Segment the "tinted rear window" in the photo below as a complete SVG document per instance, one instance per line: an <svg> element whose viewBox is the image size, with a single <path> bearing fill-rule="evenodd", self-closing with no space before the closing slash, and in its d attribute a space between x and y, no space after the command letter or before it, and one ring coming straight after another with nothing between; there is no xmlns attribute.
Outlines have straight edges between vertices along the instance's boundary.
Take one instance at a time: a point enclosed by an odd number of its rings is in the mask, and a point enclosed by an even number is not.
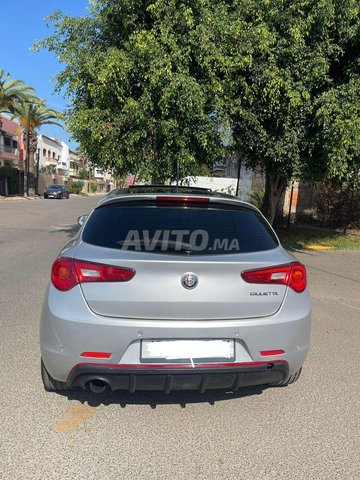
<svg viewBox="0 0 360 480"><path fill-rule="evenodd" d="M225 208L217 209L164 207L148 206L125 206L118 203L96 209L92 214L86 224L82 237L84 242L102 247L161 253L174 253L192 255L224 254L254 252L273 249L279 246L276 237L260 215L255 212L245 208Z"/></svg>

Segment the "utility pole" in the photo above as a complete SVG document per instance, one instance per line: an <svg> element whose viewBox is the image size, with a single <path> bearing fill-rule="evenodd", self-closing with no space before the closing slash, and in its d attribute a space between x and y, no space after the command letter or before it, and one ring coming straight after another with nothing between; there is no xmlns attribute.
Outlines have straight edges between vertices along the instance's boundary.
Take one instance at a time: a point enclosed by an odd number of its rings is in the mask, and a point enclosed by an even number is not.
<svg viewBox="0 0 360 480"><path fill-rule="evenodd" d="M176 163L176 191L178 194L179 183L180 167L180 163L179 158L177 158Z"/></svg>
<svg viewBox="0 0 360 480"><path fill-rule="evenodd" d="M27 111L26 126L26 156L24 174L24 196L28 197L29 191L29 170L30 150L30 140L29 136L30 124L30 118L29 111Z"/></svg>
<svg viewBox="0 0 360 480"><path fill-rule="evenodd" d="M241 169L241 161L239 157L238 164L237 181L236 192L236 196L240 195L239 194L240 181Z"/></svg>
<svg viewBox="0 0 360 480"><path fill-rule="evenodd" d="M36 185L35 194L38 195L39 185L39 172L40 154L40 150L38 147L36 157L37 162L36 169Z"/></svg>

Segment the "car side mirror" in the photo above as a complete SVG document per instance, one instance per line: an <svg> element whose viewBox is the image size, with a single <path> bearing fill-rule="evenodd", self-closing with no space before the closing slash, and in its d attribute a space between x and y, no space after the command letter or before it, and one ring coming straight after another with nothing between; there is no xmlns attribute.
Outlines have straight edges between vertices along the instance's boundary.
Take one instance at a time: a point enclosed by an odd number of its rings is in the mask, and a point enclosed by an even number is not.
<svg viewBox="0 0 360 480"><path fill-rule="evenodd" d="M77 221L79 226L82 226L85 222L88 216L89 215L80 215L82 216L78 217L78 221Z"/></svg>

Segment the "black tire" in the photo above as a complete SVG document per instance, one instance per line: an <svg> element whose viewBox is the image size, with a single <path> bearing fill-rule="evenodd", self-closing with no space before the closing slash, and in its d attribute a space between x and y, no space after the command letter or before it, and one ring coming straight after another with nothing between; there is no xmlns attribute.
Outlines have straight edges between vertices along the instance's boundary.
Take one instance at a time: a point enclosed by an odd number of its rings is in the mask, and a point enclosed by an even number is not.
<svg viewBox="0 0 360 480"><path fill-rule="evenodd" d="M292 375L285 381L281 383L277 384L277 386L284 387L294 383L298 380L300 376L302 371L302 366L297 372Z"/></svg>
<svg viewBox="0 0 360 480"><path fill-rule="evenodd" d="M48 372L42 360L41 361L41 375L44 387L46 391L51 392L59 391L63 391L67 390L66 385L66 383L53 379Z"/></svg>

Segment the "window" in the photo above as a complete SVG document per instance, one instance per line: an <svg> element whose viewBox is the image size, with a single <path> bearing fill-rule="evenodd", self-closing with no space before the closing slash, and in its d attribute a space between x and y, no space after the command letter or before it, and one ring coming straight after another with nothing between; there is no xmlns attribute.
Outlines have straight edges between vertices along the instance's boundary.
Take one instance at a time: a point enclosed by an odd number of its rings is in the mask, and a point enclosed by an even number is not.
<svg viewBox="0 0 360 480"><path fill-rule="evenodd" d="M11 137L5 136L4 137L4 146L9 147L11 147Z"/></svg>
<svg viewBox="0 0 360 480"><path fill-rule="evenodd" d="M44 147L43 152L43 157L46 157L46 150Z"/></svg>
<svg viewBox="0 0 360 480"><path fill-rule="evenodd" d="M48 152L48 158L51 158L51 153L49 149Z"/></svg>
<svg viewBox="0 0 360 480"><path fill-rule="evenodd" d="M52 157L54 160L55 158L55 152L53 152Z"/></svg>
<svg viewBox="0 0 360 480"><path fill-rule="evenodd" d="M273 233L262 217L254 211L243 208L229 208L221 204L216 208L203 209L198 208L159 207L153 206L125 206L119 203L97 208L91 215L87 222L83 235L83 240L87 243L104 247L119 249L119 243L128 239L128 235L137 232L140 239L146 234L150 239L156 238L165 242L176 242L176 232L183 231L182 241L190 244L193 248L192 255L232 254L255 252L273 249L279 245ZM153 253L168 253L166 249L153 249ZM198 245L204 238L206 241L203 249L199 250ZM202 232L201 237L198 232Z"/></svg>

